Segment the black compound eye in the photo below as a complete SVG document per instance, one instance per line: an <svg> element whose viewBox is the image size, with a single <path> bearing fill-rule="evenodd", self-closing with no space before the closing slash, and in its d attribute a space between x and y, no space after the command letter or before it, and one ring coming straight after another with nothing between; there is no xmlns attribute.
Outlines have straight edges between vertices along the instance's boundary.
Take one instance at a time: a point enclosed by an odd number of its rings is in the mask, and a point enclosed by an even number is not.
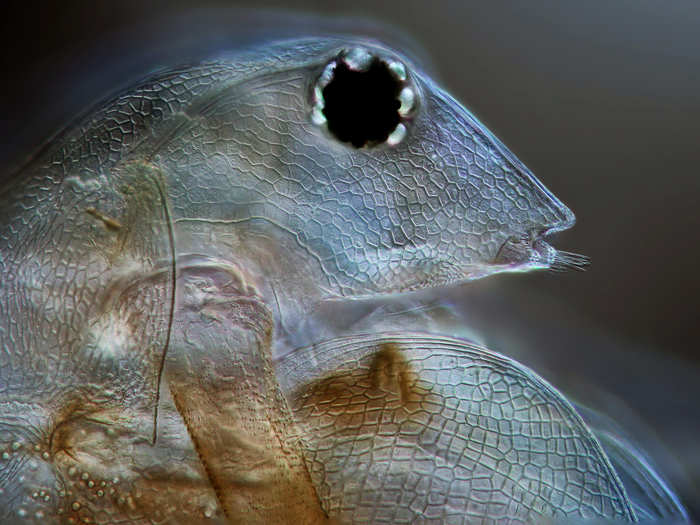
<svg viewBox="0 0 700 525"><path fill-rule="evenodd" d="M405 120L415 103L414 91L407 85L407 77L404 66L398 62L388 62L370 53L362 48L356 48L341 54L327 65L315 86L314 93L315 103L312 114L313 121L317 124L326 126L328 132L341 142L348 143L357 148L373 146L384 143L394 145L402 140L406 132Z"/></svg>
<svg viewBox="0 0 700 525"><path fill-rule="evenodd" d="M327 120L328 130L342 142L348 142L359 148L368 143L384 142L400 121L398 111L400 104L398 97L401 86L397 79L392 75L385 63L375 58L366 71L354 71L343 62L337 64L332 79L322 92L325 102L323 113Z"/></svg>

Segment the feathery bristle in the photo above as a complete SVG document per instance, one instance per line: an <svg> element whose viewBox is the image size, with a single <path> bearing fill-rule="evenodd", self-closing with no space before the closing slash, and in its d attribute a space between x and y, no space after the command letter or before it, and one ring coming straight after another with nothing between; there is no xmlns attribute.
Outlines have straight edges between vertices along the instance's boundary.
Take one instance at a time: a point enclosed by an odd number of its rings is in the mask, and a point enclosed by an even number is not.
<svg viewBox="0 0 700 525"><path fill-rule="evenodd" d="M590 258L584 255L557 250L554 259L551 264L549 270L553 272L580 271L585 271L590 264Z"/></svg>

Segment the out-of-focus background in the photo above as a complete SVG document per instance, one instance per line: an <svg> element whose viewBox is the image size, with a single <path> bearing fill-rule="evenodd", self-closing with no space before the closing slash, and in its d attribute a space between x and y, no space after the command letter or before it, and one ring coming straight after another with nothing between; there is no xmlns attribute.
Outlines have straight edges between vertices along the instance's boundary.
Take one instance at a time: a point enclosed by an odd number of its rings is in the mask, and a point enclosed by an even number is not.
<svg viewBox="0 0 700 525"><path fill-rule="evenodd" d="M192 60L257 39L332 32L367 34L405 50L425 65L453 95L473 111L578 216L578 225L555 240L558 247L589 255L594 262L587 273L558 275L539 273L498 276L439 294L441 304L448 304L455 319L492 348L523 361L571 395L598 409L604 408L641 437L695 516L700 516L700 314L700 211L700 2L542 0L538 2L430 2L411 0L196 2L144 2L27 2L4 6L0 63L0 176L4 176L48 136L93 103L158 67ZM287 11L239 10L243 6Z"/></svg>

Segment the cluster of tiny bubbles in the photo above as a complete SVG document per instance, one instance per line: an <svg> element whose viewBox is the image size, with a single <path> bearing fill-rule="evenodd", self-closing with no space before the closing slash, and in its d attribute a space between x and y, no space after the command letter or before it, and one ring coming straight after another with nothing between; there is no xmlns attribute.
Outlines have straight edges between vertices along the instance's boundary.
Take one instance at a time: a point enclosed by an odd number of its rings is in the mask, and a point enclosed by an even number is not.
<svg viewBox="0 0 700 525"><path fill-rule="evenodd" d="M128 489L120 478L115 476L109 479L96 480L87 471L82 471L75 466L70 466L67 471L68 478L72 481L74 490L67 489L58 494L62 499L63 505L58 509L59 514L73 514L66 519L66 523L94 523L93 518L88 514L83 512L96 510L100 507L115 505L127 514L137 511L139 501L143 495L139 489ZM208 519L214 518L217 512L216 501L210 501L203 504L201 508L202 515Z"/></svg>
<svg viewBox="0 0 700 525"><path fill-rule="evenodd" d="M46 480L53 467L48 464L51 454L38 444L31 446L18 441L13 441L0 448L0 462L5 462L25 456L27 469L17 477L16 482L26 487L26 493L21 505L16 511L17 515L22 521L30 518L39 523L54 513L58 514L63 523L76 524L102 522L100 515L109 521L109 507L115 505L128 514L137 510L137 502L144 495L138 490L129 490L118 476L102 479L97 478L89 472L72 465L65 469L65 484L56 479L50 486L34 480ZM217 503L213 500L201 501L199 509L205 519L215 518L218 513ZM4 487L0 487L0 498L5 491ZM107 515L100 511L108 511Z"/></svg>
<svg viewBox="0 0 700 525"><path fill-rule="evenodd" d="M27 470L18 475L16 482L21 485L31 485L34 477L41 478L43 473L39 472L43 462L51 458L49 452L36 443L32 448L20 441L13 441L1 449L0 462L10 461L22 457L26 457L27 451L31 453L26 463ZM52 488L45 486L35 486L27 489L24 504L17 509L17 515L21 518L26 518L31 515L36 520L43 520L46 516L46 512L41 508L37 509L37 505L44 507L52 502ZM0 496L4 493L4 489L0 487Z"/></svg>
<svg viewBox="0 0 700 525"><path fill-rule="evenodd" d="M72 464L67 470L67 474L73 485L74 490L68 489L59 494L63 499L63 504L58 510L59 514L69 513L74 514L65 519L69 523L92 523L93 519L86 513L79 512L89 505L106 505L100 501L110 498L122 507L128 505L132 511L135 507L133 496L128 492L122 492L119 487L121 480L116 476L109 479L94 479L88 472L82 471ZM88 501L80 501L78 491L85 494L81 495Z"/></svg>
<svg viewBox="0 0 700 525"><path fill-rule="evenodd" d="M2 459L6 460L11 458L11 456L18 453L22 447L22 443L18 441L13 441L10 445L6 447L2 454Z"/></svg>

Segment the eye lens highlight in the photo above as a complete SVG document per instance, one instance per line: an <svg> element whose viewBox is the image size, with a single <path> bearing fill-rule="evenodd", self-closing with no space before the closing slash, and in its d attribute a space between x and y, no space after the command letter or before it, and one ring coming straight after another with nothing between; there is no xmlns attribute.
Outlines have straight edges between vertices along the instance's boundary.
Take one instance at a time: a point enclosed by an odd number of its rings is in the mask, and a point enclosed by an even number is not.
<svg viewBox="0 0 700 525"><path fill-rule="evenodd" d="M322 91L324 106L322 111L327 123L328 129L338 140L352 144L356 148L385 142L399 124L401 117L399 113L402 103L399 96L403 88L403 84L390 69L385 62L375 57L362 70L352 69L344 60L339 60L335 65L332 77Z"/></svg>

